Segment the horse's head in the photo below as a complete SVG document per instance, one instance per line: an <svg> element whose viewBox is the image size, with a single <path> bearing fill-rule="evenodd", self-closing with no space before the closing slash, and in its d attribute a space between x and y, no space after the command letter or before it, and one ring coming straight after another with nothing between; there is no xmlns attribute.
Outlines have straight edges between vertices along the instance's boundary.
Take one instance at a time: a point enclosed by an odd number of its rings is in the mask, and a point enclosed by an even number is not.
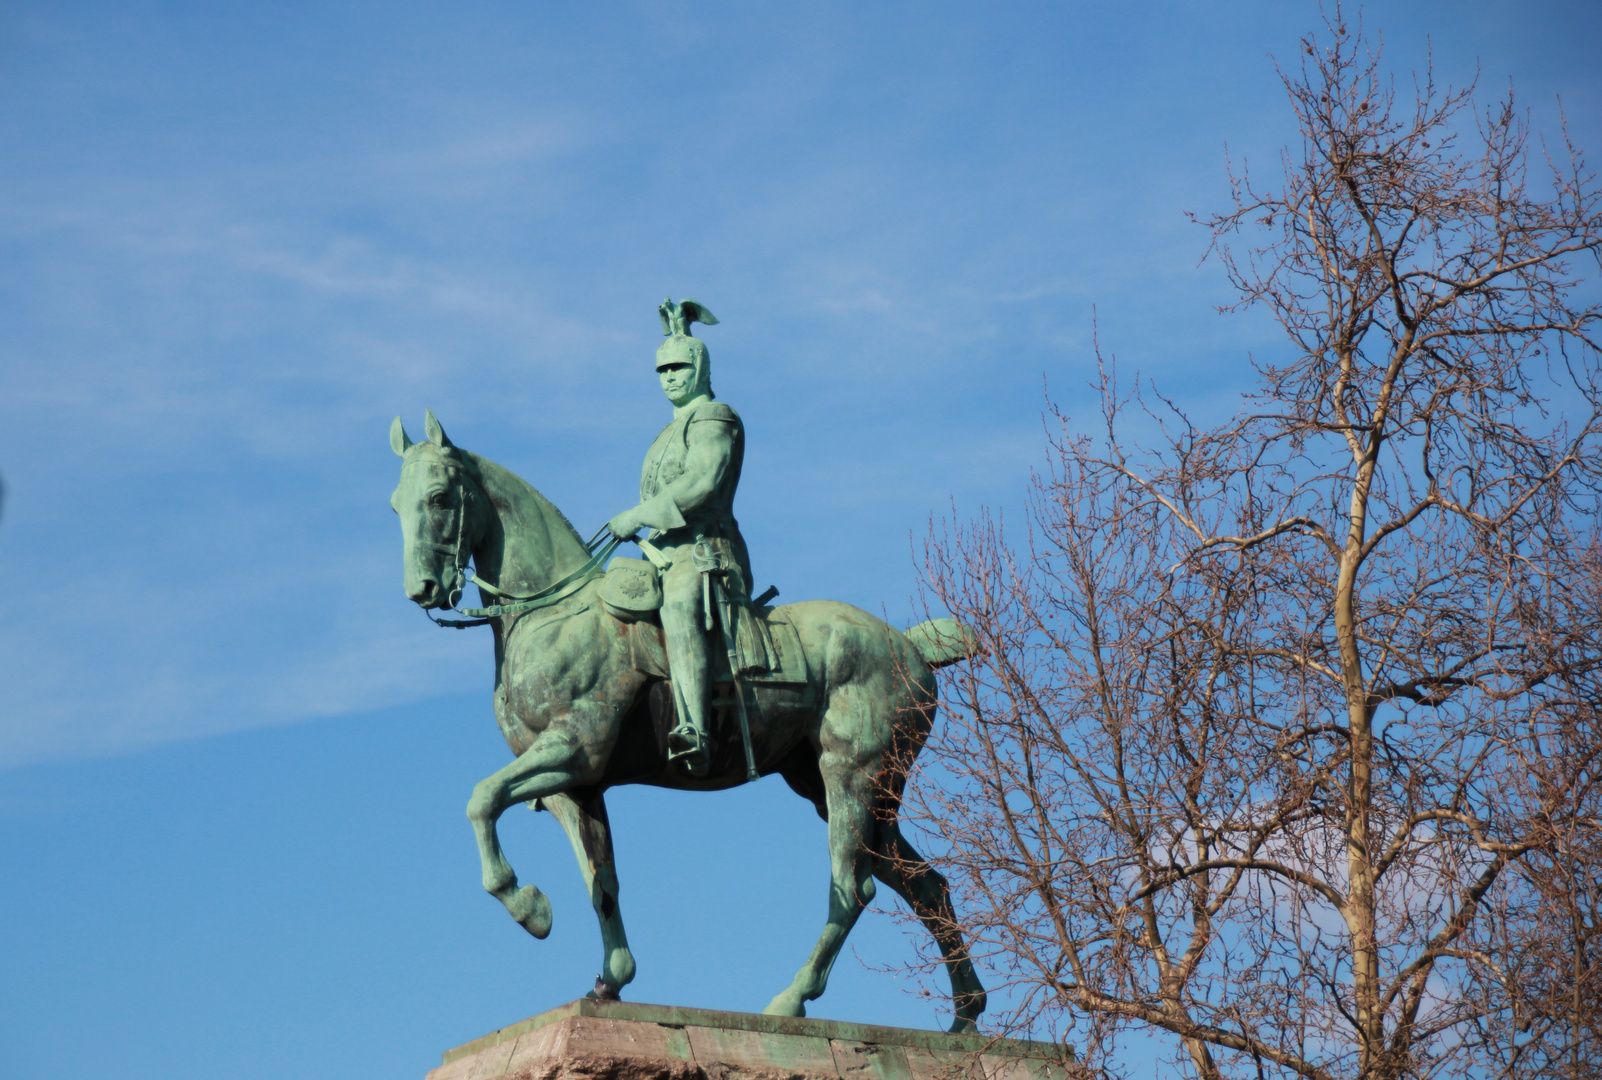
<svg viewBox="0 0 1602 1080"><path fill-rule="evenodd" d="M429 441L414 444L407 435L398 416L390 428L390 446L403 459L400 481L391 498L391 505L399 517L404 539L404 583L407 596L425 609L454 607L467 583L464 568L482 532L487 504L473 466L464 454L451 443L431 410L426 412L425 429Z"/></svg>

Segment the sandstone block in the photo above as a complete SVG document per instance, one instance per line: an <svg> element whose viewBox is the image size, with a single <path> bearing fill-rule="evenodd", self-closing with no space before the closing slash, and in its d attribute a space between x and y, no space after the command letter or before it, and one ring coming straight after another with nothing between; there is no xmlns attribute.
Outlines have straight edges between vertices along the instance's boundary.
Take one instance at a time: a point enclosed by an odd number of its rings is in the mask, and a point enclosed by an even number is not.
<svg viewBox="0 0 1602 1080"><path fill-rule="evenodd" d="M442 1065L428 1074L426 1080L1070 1080L1071 1063L1055 1045L804 1018L793 1018L583 999L502 1029L446 1053Z"/></svg>

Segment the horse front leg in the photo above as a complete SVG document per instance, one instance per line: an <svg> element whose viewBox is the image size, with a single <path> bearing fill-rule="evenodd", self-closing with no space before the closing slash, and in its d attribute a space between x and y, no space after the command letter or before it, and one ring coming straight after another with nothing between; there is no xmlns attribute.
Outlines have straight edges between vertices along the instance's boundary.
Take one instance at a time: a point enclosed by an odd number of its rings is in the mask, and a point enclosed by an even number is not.
<svg viewBox="0 0 1602 1080"><path fill-rule="evenodd" d="M602 791L590 787L542 799L541 805L561 823L570 840L599 922L603 946L603 968L591 996L604 999L617 999L623 986L635 977L635 961L629 948L618 902L619 889L608 818Z"/></svg>
<svg viewBox="0 0 1602 1080"><path fill-rule="evenodd" d="M518 888L517 877L501 850L496 825L503 812L514 803L552 796L580 781L581 750L564 732L547 730L517 759L476 785L466 811L475 832L481 860L483 888L501 901L513 918L538 940L548 936L551 925L551 910L548 898L534 885Z"/></svg>

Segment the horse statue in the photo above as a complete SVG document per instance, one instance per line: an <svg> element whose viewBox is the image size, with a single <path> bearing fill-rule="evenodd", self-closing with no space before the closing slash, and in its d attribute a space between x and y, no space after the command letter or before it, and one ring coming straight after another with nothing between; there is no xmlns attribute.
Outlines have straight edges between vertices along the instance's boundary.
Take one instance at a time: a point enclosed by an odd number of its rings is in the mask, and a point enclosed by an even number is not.
<svg viewBox="0 0 1602 1080"><path fill-rule="evenodd" d="M413 443L397 417L390 428L390 446L404 461L391 502L403 529L405 594L426 611L454 608L469 579L503 605L474 610L492 628L495 660L494 716L516 759L475 786L466 811L477 837L484 886L533 937L543 939L551 928L550 902L533 884L521 887L498 842L497 821L516 802L551 812L561 824L574 848L600 924L605 959L592 996L613 999L636 974L621 915L604 791L615 784L646 784L683 790L721 790L746 782L746 751L728 730L708 776L669 766L664 738L673 707L660 628L647 619L618 618L601 599L608 546L593 552L555 506L511 471L454 445L429 410L425 442ZM929 734L936 706L935 667L971 656L969 638L952 620L932 620L903 633L858 608L834 601L810 601L763 609L780 657L776 678L740 678L725 670L723 690L743 695L751 756L760 775L777 773L828 822L831 874L828 918L817 944L793 980L764 1010L770 1015L805 1016L805 1002L818 998L848 934L881 880L904 899L936 940L950 979L955 1032L972 1032L987 1000L954 917L946 882L901 835L896 817L908 765ZM713 702L727 716L729 697Z"/></svg>

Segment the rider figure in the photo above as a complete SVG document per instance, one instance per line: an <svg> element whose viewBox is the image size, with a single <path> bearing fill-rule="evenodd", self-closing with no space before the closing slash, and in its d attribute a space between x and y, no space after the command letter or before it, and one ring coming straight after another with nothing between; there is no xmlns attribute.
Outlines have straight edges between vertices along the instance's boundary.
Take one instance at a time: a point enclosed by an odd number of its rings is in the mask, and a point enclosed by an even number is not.
<svg viewBox="0 0 1602 1080"><path fill-rule="evenodd" d="M692 775L705 775L710 765L711 645L703 603L703 582L692 555L701 540L721 558L723 587L731 601L746 602L751 580L747 550L732 509L743 458L744 432L739 415L727 405L713 399L708 351L702 342L688 333L692 323L716 324L716 318L696 301L666 301L658 308L667 340L657 349L655 365L665 394L674 407L673 420L657 435L644 460L639 504L610 520L610 533L621 539L633 538L643 526L671 564L662 573L663 600L661 614L679 722L669 735L669 761L681 761Z"/></svg>

